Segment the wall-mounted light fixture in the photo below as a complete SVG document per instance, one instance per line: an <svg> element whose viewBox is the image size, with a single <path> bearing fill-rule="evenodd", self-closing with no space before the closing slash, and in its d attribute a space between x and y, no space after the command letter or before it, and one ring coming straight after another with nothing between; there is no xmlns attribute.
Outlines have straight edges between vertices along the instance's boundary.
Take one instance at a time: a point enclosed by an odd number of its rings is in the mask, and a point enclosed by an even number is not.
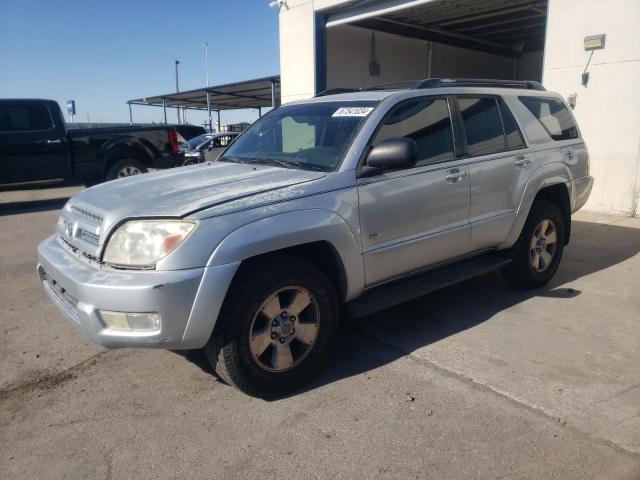
<svg viewBox="0 0 640 480"><path fill-rule="evenodd" d="M587 63L583 72L581 76L581 81L582 85L586 87L589 81L589 73L587 70L595 50L605 49L606 34L597 34L584 37L584 49L591 52Z"/></svg>
<svg viewBox="0 0 640 480"><path fill-rule="evenodd" d="M606 34L599 34L597 35L586 36L584 39L584 47L585 51L591 51L595 50L604 49L605 45L606 38Z"/></svg>

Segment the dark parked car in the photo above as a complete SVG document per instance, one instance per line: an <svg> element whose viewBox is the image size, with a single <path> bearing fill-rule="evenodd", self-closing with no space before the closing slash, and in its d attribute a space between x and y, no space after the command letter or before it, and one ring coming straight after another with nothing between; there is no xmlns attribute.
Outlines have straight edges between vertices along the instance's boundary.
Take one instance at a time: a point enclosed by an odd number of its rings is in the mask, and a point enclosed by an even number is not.
<svg viewBox="0 0 640 480"><path fill-rule="evenodd" d="M76 179L87 182L95 182L144 173L150 168L160 169L178 166L178 134L173 126L93 128L67 130L61 110L56 101L37 99L0 99L0 184L12 184L43 180L64 179Z"/></svg>
<svg viewBox="0 0 640 480"><path fill-rule="evenodd" d="M171 125L178 133L183 139L188 141L195 137L205 134L206 132L205 128L198 126L187 124L174 124L176 125Z"/></svg>
<svg viewBox="0 0 640 480"><path fill-rule="evenodd" d="M219 132L215 133L201 135L190 140L181 146L181 152L180 154L183 158L182 164L187 165L216 160L226 148L240 133L236 132Z"/></svg>

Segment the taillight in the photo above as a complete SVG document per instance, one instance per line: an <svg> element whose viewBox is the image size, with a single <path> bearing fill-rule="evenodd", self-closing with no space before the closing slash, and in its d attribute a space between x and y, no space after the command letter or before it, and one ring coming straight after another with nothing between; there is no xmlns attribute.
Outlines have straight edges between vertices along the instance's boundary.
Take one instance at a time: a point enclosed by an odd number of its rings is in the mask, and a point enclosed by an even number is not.
<svg viewBox="0 0 640 480"><path fill-rule="evenodd" d="M168 133L168 137L172 152L177 154L179 151L179 146L178 142L177 133L175 130L169 130Z"/></svg>

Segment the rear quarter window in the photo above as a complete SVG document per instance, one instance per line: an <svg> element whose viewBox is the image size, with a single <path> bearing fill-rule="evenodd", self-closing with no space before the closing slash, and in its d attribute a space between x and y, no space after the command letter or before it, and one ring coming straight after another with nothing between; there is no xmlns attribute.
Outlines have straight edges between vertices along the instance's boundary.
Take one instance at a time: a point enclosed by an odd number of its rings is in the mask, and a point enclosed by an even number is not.
<svg viewBox="0 0 640 480"><path fill-rule="evenodd" d="M542 97L536 97L520 96L519 100L537 119L553 140L557 141L578 138L578 131L575 123L573 117L562 101L556 98Z"/></svg>

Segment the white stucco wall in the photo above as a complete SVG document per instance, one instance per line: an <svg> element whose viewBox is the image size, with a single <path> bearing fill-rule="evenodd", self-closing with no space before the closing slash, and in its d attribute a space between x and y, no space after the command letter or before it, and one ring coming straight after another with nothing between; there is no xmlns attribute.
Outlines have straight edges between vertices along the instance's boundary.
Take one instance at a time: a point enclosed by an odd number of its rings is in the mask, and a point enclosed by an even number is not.
<svg viewBox="0 0 640 480"><path fill-rule="evenodd" d="M288 0L287 7L280 8L279 21L280 62L281 86L281 103L285 103L299 99L311 97L315 92L314 4L313 0Z"/></svg>
<svg viewBox="0 0 640 480"><path fill-rule="evenodd" d="M640 154L640 19L640 0L550 0L544 66L543 82L548 89L557 91L564 95L577 94L577 103L574 113L590 152L592 174L595 179L594 190L585 208L597 211L630 213L634 195L638 195ZM595 51L589 67L590 79L587 87L581 86L581 76L590 54L584 51L583 40L586 35L606 33L606 46L604 50Z"/></svg>

